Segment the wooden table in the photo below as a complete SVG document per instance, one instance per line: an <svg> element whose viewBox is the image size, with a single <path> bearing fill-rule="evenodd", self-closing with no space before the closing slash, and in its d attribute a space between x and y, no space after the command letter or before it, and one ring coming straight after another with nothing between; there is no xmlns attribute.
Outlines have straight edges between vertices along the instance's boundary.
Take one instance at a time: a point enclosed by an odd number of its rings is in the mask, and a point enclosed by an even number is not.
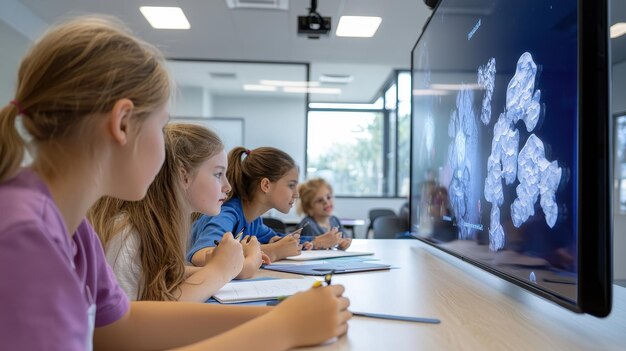
<svg viewBox="0 0 626 351"><path fill-rule="evenodd" d="M500 278L416 240L375 240L355 239L350 249L356 251L373 251L381 263L391 264L400 268L384 271L334 275L333 283L346 285L346 294L351 300L351 310L439 318L442 324L435 325L355 317L350 321L348 334L332 344L310 348L305 350L538 350L626 350L626 288L614 286L613 310L610 316L604 319L573 313Z"/></svg>

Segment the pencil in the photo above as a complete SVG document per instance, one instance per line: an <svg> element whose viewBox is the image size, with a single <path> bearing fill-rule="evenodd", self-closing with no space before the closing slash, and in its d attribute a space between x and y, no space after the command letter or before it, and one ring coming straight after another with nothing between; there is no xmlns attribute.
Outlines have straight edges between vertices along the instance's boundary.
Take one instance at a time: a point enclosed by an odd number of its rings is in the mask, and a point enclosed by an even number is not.
<svg viewBox="0 0 626 351"><path fill-rule="evenodd" d="M234 239L237 240L239 240L243 234L246 227L244 226L241 230L235 237Z"/></svg>
<svg viewBox="0 0 626 351"><path fill-rule="evenodd" d="M360 312L352 311L352 314L355 316L392 320L405 321L422 323L437 324L441 323L439 319L429 318L415 317L395 315L383 314L374 313Z"/></svg>

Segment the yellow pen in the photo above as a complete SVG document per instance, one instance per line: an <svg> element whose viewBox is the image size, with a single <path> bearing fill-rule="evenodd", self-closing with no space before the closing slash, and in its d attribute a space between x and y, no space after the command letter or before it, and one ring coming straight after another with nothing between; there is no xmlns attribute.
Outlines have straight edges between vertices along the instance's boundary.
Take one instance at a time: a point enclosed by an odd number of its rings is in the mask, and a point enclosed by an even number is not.
<svg viewBox="0 0 626 351"><path fill-rule="evenodd" d="M239 240L243 234L246 227L244 226L241 230L235 237L234 239L237 240Z"/></svg>

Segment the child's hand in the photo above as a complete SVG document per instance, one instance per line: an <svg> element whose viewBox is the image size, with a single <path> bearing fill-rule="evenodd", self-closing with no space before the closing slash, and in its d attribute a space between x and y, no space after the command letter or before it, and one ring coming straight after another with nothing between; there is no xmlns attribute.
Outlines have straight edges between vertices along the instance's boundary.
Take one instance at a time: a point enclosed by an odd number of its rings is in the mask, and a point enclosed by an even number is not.
<svg viewBox="0 0 626 351"><path fill-rule="evenodd" d="M285 337L292 337L293 346L306 346L318 344L331 338L343 335L347 332L347 321L353 316L347 309L350 303L348 299L342 296L345 288L341 285L333 285L328 287L312 288L305 292L298 293L284 301L271 312L283 327L275 329L285 332Z"/></svg>
<svg viewBox="0 0 626 351"><path fill-rule="evenodd" d="M246 236L241 240L241 244L243 248L243 256L245 257L242 270L237 276L237 278L242 279L247 279L253 277L263 262L263 255L260 244L255 236Z"/></svg>
<svg viewBox="0 0 626 351"><path fill-rule="evenodd" d="M331 230L325 233L314 238L312 243L313 245L313 249L326 249L334 247L338 244L341 239L341 234L335 226Z"/></svg>
<svg viewBox="0 0 626 351"><path fill-rule="evenodd" d="M282 237L277 235L277 236L272 237L269 241L268 243L271 244L280 240L281 238L282 240Z"/></svg>
<svg viewBox="0 0 626 351"><path fill-rule="evenodd" d="M301 252L301 246L299 243L300 234L289 234L279 240L269 244L265 245L263 249L268 255L272 261L277 261L290 256L298 256Z"/></svg>
<svg viewBox="0 0 626 351"><path fill-rule="evenodd" d="M238 241L234 239L232 233L228 232L223 235L223 236L218 246L217 246L212 250L207 251L206 256L205 264L213 264L221 268L219 269L225 273L228 280L232 279L240 273L243 267L244 257L242 245Z"/></svg>
<svg viewBox="0 0 626 351"><path fill-rule="evenodd" d="M302 246L302 250L312 250L313 248L313 244L311 242L307 241L305 242L304 242Z"/></svg>
<svg viewBox="0 0 626 351"><path fill-rule="evenodd" d="M262 255L262 259L263 263L264 264L268 265L272 263L271 260L271 258L267 254L262 251L261 250Z"/></svg>
<svg viewBox="0 0 626 351"><path fill-rule="evenodd" d="M338 248L341 250L346 250L351 244L352 239L350 238L343 238L339 240Z"/></svg>

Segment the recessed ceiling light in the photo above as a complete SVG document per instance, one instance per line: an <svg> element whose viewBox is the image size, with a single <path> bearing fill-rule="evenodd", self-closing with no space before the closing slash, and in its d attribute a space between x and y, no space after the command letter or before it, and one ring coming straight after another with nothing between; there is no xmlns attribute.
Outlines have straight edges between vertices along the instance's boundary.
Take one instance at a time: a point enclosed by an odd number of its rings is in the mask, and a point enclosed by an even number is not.
<svg viewBox="0 0 626 351"><path fill-rule="evenodd" d="M244 86L243 84L243 89L247 91L276 91L277 89L277 87L273 86L262 85L250 84L245 84Z"/></svg>
<svg viewBox="0 0 626 351"><path fill-rule="evenodd" d="M180 7L163 7L141 6L139 9L144 16L153 28L160 29L190 29L190 25L185 15Z"/></svg>
<svg viewBox="0 0 626 351"><path fill-rule="evenodd" d="M283 87L283 91L285 92L292 93L307 93L307 92L311 94L341 94L341 89L337 88L332 88L310 87Z"/></svg>
<svg viewBox="0 0 626 351"><path fill-rule="evenodd" d="M260 80L259 84L271 86L295 87L316 87L320 85L320 83L319 82L311 81L297 81L277 80Z"/></svg>
<svg viewBox="0 0 626 351"><path fill-rule="evenodd" d="M379 26L382 21L382 17L358 16L341 16L335 35L341 37L372 37L376 32Z"/></svg>
<svg viewBox="0 0 626 351"><path fill-rule="evenodd" d="M610 31L610 37L612 38L616 38L625 34L626 34L626 22L621 22L615 24L611 26Z"/></svg>
<svg viewBox="0 0 626 351"><path fill-rule="evenodd" d="M335 74L323 74L319 77L320 82L327 83L342 84L346 84L352 82L354 78L352 75L344 74L345 75Z"/></svg>

